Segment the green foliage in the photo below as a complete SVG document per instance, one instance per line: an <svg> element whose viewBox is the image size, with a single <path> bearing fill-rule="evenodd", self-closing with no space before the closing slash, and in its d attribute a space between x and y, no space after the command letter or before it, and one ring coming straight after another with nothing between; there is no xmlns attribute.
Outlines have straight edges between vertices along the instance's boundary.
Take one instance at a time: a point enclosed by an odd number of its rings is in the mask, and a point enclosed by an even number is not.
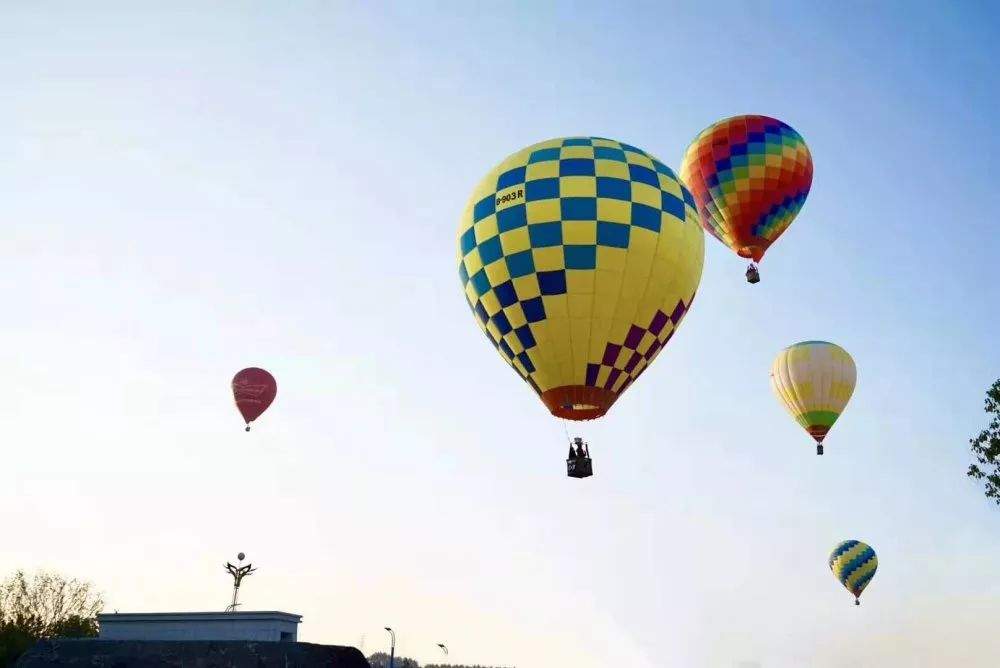
<svg viewBox="0 0 1000 668"><path fill-rule="evenodd" d="M95 637L98 631L96 615L103 607L101 596L93 592L90 584L73 579L68 579L53 573L39 572L29 578L23 571L18 571L0 584L0 665L13 665L14 661L40 638L67 637Z"/></svg>
<svg viewBox="0 0 1000 668"><path fill-rule="evenodd" d="M5 621L0 621L0 665L7 666L12 666L17 659L37 641L37 637L33 636L27 629Z"/></svg>
<svg viewBox="0 0 1000 668"><path fill-rule="evenodd" d="M989 424L978 436L970 440L972 452L978 462L970 465L967 475L975 479L984 481L986 497L992 499L1000 506L1000 379L998 379L987 392L985 403L985 410L991 416Z"/></svg>

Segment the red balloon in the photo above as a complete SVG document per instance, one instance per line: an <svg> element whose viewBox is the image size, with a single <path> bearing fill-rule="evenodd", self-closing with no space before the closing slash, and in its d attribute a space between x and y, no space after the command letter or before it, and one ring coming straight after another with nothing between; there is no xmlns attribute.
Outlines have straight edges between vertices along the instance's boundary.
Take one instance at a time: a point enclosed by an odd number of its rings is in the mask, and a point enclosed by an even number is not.
<svg viewBox="0 0 1000 668"><path fill-rule="evenodd" d="M246 431L250 431L250 423L259 417L271 404L276 397L277 387L275 379L270 373L263 369L252 367L239 371L232 380L232 387L235 403L247 424Z"/></svg>

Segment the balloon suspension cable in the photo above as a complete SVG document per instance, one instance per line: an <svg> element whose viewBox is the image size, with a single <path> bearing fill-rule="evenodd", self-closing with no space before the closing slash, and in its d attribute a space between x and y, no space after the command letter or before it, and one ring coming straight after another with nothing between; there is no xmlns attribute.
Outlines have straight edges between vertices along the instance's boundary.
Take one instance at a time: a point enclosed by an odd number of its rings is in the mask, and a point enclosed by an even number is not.
<svg viewBox="0 0 1000 668"><path fill-rule="evenodd" d="M572 445L572 440L568 432L568 421L565 419L561 419L564 427L564 432L566 440L568 444Z"/></svg>

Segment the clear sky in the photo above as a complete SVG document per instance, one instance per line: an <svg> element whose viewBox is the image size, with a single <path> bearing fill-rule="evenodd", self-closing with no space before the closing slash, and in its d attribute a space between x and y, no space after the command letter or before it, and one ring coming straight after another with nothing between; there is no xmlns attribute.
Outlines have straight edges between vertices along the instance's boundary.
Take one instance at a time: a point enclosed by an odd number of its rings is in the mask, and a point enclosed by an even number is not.
<svg viewBox="0 0 1000 668"><path fill-rule="evenodd" d="M968 438L985 424L982 396L1000 373L997 280L1000 143L996 133L1000 16L985 3L784 3L310 3L5 3L0 4L0 374L0 573L45 567L93 581L120 611L222 609L230 596L222 563L243 549L260 569L243 586L245 607L303 613L302 639L385 649L385 624L398 629L398 652L428 662L446 641L456 662L534 666L782 668L993 666L1000 647L994 621L1000 616L1000 513L966 477ZM581 427L593 447L597 474L586 482L565 479L563 428L489 346L468 312L457 276L454 235L470 188L500 159L531 142L573 134L608 136L640 146L676 168L688 142L709 123L742 112L777 116L801 132L815 157L815 180L802 214L764 260L760 285L744 283L744 263L709 237L699 299L664 354L603 420ZM770 393L771 358L787 344L818 337L842 344L858 362L859 386L822 457ZM828 572L827 552L846 537L874 545L881 565L859 608ZM244 433L227 386L235 370L263 365L279 379L278 399L250 434Z"/></svg>

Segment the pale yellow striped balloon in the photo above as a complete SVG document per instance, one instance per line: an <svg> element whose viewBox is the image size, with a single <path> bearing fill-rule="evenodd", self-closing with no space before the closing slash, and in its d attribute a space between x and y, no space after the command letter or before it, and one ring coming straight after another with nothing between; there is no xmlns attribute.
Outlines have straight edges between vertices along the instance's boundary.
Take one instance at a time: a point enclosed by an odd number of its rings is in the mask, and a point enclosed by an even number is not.
<svg viewBox="0 0 1000 668"><path fill-rule="evenodd" d="M807 341L792 345L780 352L772 365L771 378L772 389L791 415L818 443L817 454L823 454L822 442L828 432L845 408L853 393L856 383L856 365L846 350L832 343L820 341Z"/></svg>

